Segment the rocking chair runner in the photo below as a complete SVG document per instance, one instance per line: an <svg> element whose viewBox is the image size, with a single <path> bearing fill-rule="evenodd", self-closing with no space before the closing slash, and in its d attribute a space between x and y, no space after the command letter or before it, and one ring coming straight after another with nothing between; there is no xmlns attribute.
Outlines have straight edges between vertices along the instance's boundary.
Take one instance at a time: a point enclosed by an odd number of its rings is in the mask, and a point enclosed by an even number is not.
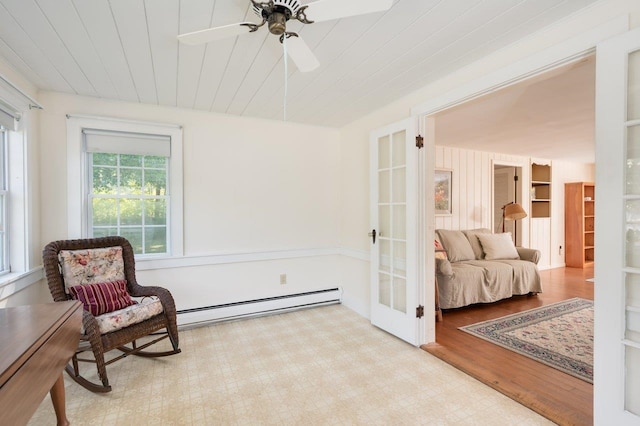
<svg viewBox="0 0 640 426"><path fill-rule="evenodd" d="M78 240L62 240L49 243L43 250L43 261L47 282L54 301L66 301L72 298L65 283L65 278L59 256L61 251L92 251L96 249L121 248L127 291L131 297L139 297L154 296L158 298L162 306L161 312L143 320L112 331L101 331L99 323L95 316L86 310L83 311L83 333L78 350L65 370L77 383L94 392L107 392L111 391L106 370L106 366L129 355L135 355L147 357L159 357L180 353L174 300L169 291L161 287L143 286L139 285L136 280L134 255L130 243L124 238L116 236ZM95 362L101 384L94 383L81 376L78 362ZM160 352L149 352L143 350L168 336L174 350ZM117 348L124 353L105 362L104 353ZM79 358L78 355L87 350L92 350L95 360ZM148 336L152 336L150 341L138 346L136 340ZM165 328L165 332L155 333Z"/></svg>

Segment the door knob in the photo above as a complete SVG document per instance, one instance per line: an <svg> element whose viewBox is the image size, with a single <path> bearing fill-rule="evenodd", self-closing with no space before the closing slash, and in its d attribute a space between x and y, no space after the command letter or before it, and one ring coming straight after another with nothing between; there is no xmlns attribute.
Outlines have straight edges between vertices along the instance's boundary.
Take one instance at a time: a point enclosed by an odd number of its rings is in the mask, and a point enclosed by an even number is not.
<svg viewBox="0 0 640 426"><path fill-rule="evenodd" d="M376 238L376 231L374 228L372 231L368 233L368 236L373 238L372 239L373 244L375 244Z"/></svg>

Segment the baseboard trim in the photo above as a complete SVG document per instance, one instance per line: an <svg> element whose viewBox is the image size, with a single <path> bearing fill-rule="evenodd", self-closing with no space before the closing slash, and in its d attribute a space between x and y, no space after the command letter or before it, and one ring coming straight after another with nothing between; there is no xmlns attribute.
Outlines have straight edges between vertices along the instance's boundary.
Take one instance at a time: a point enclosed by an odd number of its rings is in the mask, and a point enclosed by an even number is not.
<svg viewBox="0 0 640 426"><path fill-rule="evenodd" d="M342 295L341 288L332 288L301 293L277 296L251 300L186 309L177 311L177 318L178 326L182 328L193 327L222 321L280 313L307 308L341 303Z"/></svg>

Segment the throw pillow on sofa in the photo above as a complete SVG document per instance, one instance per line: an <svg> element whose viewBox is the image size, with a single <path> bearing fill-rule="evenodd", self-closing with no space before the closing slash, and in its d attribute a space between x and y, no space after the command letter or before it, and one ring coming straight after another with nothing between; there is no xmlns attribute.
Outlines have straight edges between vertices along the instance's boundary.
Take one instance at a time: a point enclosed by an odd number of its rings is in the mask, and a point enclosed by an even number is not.
<svg viewBox="0 0 640 426"><path fill-rule="evenodd" d="M468 240L462 231L438 229L440 230L437 230L439 238L447 253L450 262L455 262L469 260L475 260L475 254Z"/></svg>
<svg viewBox="0 0 640 426"><path fill-rule="evenodd" d="M514 259L519 259L519 255L512 240L511 232L506 233L492 234L476 234L476 235L482 246L485 256L485 260Z"/></svg>
<svg viewBox="0 0 640 426"><path fill-rule="evenodd" d="M485 234L490 234L491 230L487 228L476 228L478 229L464 230L462 231L468 239L471 246L475 255L475 259L480 260L484 259L485 254L479 241L476 235L480 233Z"/></svg>

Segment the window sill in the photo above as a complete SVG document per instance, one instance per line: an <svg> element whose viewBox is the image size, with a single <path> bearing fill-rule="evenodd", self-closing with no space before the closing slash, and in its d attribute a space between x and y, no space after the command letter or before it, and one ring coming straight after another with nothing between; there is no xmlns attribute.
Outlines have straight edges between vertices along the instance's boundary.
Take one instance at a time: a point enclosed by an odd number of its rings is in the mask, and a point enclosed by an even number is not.
<svg viewBox="0 0 640 426"><path fill-rule="evenodd" d="M5 299L14 294L26 288L31 285L40 281L44 278L44 275L42 266L37 267L25 272L13 272L0 276L0 300Z"/></svg>

